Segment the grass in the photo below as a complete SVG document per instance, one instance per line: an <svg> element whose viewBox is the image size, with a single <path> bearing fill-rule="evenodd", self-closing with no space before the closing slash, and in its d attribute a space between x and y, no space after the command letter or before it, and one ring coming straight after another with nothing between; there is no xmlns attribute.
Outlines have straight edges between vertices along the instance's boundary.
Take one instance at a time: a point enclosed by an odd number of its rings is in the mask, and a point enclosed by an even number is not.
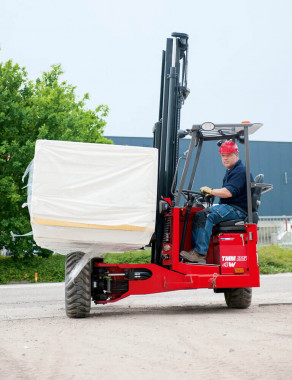
<svg viewBox="0 0 292 380"><path fill-rule="evenodd" d="M11 257L6 257L0 256L0 284L6 284L12 282L21 282L19 281L35 282L35 273L39 274L38 275L38 282L60 282L64 281L64 276L65 256L61 255L56 255L46 258L38 257L38 256L31 258L21 258L15 259Z"/></svg>
<svg viewBox="0 0 292 380"><path fill-rule="evenodd" d="M124 253L107 254L104 259L104 262L109 263L128 263L132 264L141 263L150 263L151 259L151 251L149 250L144 250L140 251L132 251Z"/></svg>
<svg viewBox="0 0 292 380"><path fill-rule="evenodd" d="M292 272L292 249L288 249L277 247L279 246L269 245L271 246L259 247L258 250L258 260L261 274L270 274L277 273Z"/></svg>
<svg viewBox="0 0 292 380"><path fill-rule="evenodd" d="M65 256L61 255L55 255L48 258L35 257L26 259L22 258L16 259L0 256L0 284L7 284L11 282L19 282L23 281L35 283L35 273L38 273L38 282L60 282L64 281ZM258 247L258 253L260 272L262 274L270 274L277 273L292 272L292 250L286 249L271 245L266 247ZM135 251L117 254L106 254L104 261L108 263L150 263L150 250L143 251Z"/></svg>

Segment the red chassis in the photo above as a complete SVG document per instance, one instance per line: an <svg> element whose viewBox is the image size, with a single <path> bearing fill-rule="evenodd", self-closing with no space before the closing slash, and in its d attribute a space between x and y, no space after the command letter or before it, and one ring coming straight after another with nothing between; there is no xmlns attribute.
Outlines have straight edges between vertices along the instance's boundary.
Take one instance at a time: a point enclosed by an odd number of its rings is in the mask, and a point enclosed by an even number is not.
<svg viewBox="0 0 292 380"><path fill-rule="evenodd" d="M206 264L182 263L179 259L179 249L183 226L184 217L186 209L181 207L174 207L172 211L170 231L170 242L163 245L162 266L154 264L108 264L93 260L92 265L92 298L96 304L103 304L117 301L130 295L147 294L186 289L208 288L216 290L228 288L243 288L260 286L256 247L257 239L257 224L244 224L245 232L235 232L212 234ZM191 250L191 232L193 215L201 209L193 207L190 214L184 249Z"/></svg>

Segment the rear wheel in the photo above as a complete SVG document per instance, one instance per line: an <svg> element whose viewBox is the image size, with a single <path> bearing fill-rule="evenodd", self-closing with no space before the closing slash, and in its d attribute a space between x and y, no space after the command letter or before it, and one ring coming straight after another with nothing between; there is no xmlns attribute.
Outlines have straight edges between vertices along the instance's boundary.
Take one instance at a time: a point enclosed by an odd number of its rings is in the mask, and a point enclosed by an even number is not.
<svg viewBox="0 0 292 380"><path fill-rule="evenodd" d="M244 309L249 307L251 303L252 297L252 288L232 288L230 289L225 289L224 294L226 303L229 308L235 308Z"/></svg>
<svg viewBox="0 0 292 380"><path fill-rule="evenodd" d="M68 317L73 318L83 318L88 316L90 312L91 300L91 278L90 263L87 263L74 280L70 284L65 286L65 303L66 313ZM67 255L66 259L65 272L65 277L67 281L72 270L82 257L83 257L84 253L82 252L74 252Z"/></svg>

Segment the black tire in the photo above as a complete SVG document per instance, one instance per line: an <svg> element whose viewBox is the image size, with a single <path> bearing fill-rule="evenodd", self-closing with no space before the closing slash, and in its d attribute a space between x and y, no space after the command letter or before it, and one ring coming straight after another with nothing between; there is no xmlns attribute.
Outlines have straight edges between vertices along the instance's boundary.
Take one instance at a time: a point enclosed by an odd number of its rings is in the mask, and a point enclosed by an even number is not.
<svg viewBox="0 0 292 380"><path fill-rule="evenodd" d="M73 318L84 318L88 316L90 312L91 300L91 276L90 263L85 265L85 266L74 280L67 286L65 286L65 303L66 313L68 317ZM65 272L65 281L67 281L69 275L72 270L75 266L78 261L83 257L84 253L82 252L74 252L67 255L66 259Z"/></svg>
<svg viewBox="0 0 292 380"><path fill-rule="evenodd" d="M252 295L252 288L233 288L229 289L226 289L224 292L225 300L228 307L229 308L236 308L243 309L247 308L251 305Z"/></svg>

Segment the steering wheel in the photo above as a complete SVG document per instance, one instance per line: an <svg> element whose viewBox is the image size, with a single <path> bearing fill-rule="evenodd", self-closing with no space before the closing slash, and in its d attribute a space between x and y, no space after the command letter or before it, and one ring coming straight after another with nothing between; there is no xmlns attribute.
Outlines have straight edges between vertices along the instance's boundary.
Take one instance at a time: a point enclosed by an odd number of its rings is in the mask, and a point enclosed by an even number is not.
<svg viewBox="0 0 292 380"><path fill-rule="evenodd" d="M211 196L203 193L190 190L182 190L182 193L186 200L187 201L191 200L190 199L190 195L194 195L194 202L198 203L205 202L210 206L213 204L214 200L215 197L211 195Z"/></svg>

